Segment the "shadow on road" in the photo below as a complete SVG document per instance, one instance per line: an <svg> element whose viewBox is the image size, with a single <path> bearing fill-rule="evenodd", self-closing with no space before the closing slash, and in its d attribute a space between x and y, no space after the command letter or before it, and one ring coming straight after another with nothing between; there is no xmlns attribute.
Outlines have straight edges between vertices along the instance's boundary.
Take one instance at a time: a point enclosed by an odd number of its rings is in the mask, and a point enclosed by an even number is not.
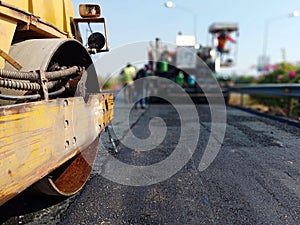
<svg viewBox="0 0 300 225"><path fill-rule="evenodd" d="M49 196L41 194L36 193L35 194L31 188L29 188L17 196L0 207L0 224L20 224L29 222L35 219L33 213L62 203L67 199L61 197L53 196ZM28 215L25 219L24 215Z"/></svg>

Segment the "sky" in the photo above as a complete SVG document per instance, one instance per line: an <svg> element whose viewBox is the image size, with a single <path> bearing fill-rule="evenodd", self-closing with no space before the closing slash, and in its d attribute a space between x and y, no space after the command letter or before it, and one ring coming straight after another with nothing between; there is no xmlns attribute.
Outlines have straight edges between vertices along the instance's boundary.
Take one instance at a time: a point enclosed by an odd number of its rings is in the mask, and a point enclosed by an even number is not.
<svg viewBox="0 0 300 225"><path fill-rule="evenodd" d="M236 45L231 45L232 50L236 52L236 66L223 71L227 73L244 74L252 74L256 72L253 68L258 62L258 58L263 52L263 40L267 36L267 55L269 55L272 64L283 61L283 52L285 52L285 57L288 62L295 63L300 62L300 17L290 17L289 15L295 10L300 10L300 1L294 0L253 0L249 1L241 0L212 0L208 1L200 0L174 0L175 8L166 8L163 4L167 1L161 0L128 0L124 1L110 0L95 1L89 0L73 0L75 11L78 11L78 5L81 3L96 3L101 5L102 11L102 15L107 21L109 41L111 51L113 51L133 43L154 41L157 36L164 42L175 43L176 36L180 30L184 34L190 35L194 34L194 27L196 23L197 42L203 46L207 46L211 41L208 31L208 27L215 22L236 22L239 26L239 36L233 36L237 41ZM195 14L197 17L197 23L193 22Z"/></svg>

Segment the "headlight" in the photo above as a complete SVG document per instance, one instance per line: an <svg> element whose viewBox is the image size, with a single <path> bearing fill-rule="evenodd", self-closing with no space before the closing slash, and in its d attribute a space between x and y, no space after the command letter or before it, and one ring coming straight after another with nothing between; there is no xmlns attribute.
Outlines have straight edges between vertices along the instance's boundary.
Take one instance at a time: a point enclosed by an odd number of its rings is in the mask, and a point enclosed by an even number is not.
<svg viewBox="0 0 300 225"><path fill-rule="evenodd" d="M80 4L79 7L79 12L81 17L85 18L92 17L96 18L101 16L101 9L99 5L95 4Z"/></svg>

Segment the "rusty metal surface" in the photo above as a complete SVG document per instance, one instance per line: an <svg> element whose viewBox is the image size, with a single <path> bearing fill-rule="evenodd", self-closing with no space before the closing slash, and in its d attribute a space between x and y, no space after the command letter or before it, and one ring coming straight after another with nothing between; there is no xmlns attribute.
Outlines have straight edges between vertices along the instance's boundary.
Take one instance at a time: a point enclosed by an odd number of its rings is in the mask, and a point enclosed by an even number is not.
<svg viewBox="0 0 300 225"><path fill-rule="evenodd" d="M99 142L99 135L89 146L63 165L41 180L36 183L33 188L38 191L48 195L65 196L70 196L81 190L81 189L87 181L92 169L92 166L95 160L98 148Z"/></svg>
<svg viewBox="0 0 300 225"><path fill-rule="evenodd" d="M89 147L97 138L102 130L109 124L113 116L113 95L109 94L97 94L90 96L86 104L82 97L78 97L45 101L8 106L4 106L0 108L0 167L2 168L0 172L0 205L16 195L66 162ZM63 175L61 178L54 181L62 190L62 192L67 191L65 186L60 184L66 180ZM74 165L79 165L82 160L78 159ZM87 173L83 172L83 177L87 176ZM86 165L81 168L87 168ZM73 192L73 189L68 192Z"/></svg>

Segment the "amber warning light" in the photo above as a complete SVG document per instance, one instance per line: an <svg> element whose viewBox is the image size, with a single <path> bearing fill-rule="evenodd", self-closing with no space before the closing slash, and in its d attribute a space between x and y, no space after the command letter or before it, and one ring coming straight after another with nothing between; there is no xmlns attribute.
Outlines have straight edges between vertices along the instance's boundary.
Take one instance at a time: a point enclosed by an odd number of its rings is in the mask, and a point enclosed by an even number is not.
<svg viewBox="0 0 300 225"><path fill-rule="evenodd" d="M101 16L101 9L99 5L93 4L80 4L79 7L79 11L80 15L82 18L99 17Z"/></svg>

